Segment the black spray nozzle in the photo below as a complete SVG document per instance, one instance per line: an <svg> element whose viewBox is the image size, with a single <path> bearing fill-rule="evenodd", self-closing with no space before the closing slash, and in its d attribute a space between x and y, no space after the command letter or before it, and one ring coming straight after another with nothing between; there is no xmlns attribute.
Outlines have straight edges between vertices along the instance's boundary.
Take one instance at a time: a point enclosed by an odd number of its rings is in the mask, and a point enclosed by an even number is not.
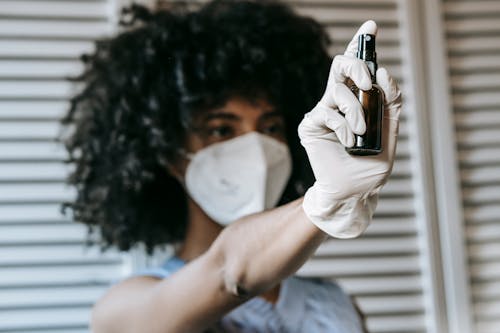
<svg viewBox="0 0 500 333"><path fill-rule="evenodd" d="M375 41L375 35L369 34L362 34L358 36L358 45L357 58L367 61L371 61L376 62Z"/></svg>

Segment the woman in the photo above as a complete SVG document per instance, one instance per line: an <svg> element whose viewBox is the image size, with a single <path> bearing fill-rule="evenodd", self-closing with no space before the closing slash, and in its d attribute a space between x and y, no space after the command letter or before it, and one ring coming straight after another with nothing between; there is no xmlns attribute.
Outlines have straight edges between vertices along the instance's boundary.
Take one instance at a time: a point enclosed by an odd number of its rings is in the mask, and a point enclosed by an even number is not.
<svg viewBox="0 0 500 333"><path fill-rule="evenodd" d="M364 134L365 126L361 106L344 83L350 77L362 90L371 88L370 72L354 55L356 35L344 54L331 60L327 53L328 39L320 25L310 19L297 16L287 7L274 2L214 1L193 12L178 6L153 12L136 5L126 11L122 22L127 29L113 38L98 42L95 53L85 57L86 69L80 79L85 87L74 99L66 122L76 128L67 145L76 169L69 181L79 190L75 202L69 204L77 219L100 231L103 246L115 245L124 251L141 242L151 251L156 245L175 244L175 255L162 266L136 275L113 286L94 306L91 325L94 333L125 332L362 332L362 323L348 296L334 282L290 277L313 253L328 234L342 238L356 237L366 228L371 219L379 190L391 172L395 151L400 103L400 91L383 68L376 73L377 82L385 92L384 151L375 157L353 157L345 152L345 146L352 146L354 134ZM357 33L376 33L376 23L368 20Z"/></svg>

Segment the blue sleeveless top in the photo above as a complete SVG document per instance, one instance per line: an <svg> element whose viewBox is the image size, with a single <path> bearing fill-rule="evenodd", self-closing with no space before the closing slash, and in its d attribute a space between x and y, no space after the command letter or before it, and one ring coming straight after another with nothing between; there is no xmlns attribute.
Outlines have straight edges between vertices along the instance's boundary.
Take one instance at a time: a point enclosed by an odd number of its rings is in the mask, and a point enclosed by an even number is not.
<svg viewBox="0 0 500 333"><path fill-rule="evenodd" d="M361 320L351 301L350 297L335 283L322 280L296 277L292 276L282 281L277 303L273 304L260 297L255 297L242 304L228 313L217 322L215 326L205 332L244 333L260 333L264 332L281 333L303 332L314 333L363 333L363 326ZM139 272L134 276L149 276L164 279L186 265L183 260L174 256L166 261L161 267L145 269Z"/></svg>

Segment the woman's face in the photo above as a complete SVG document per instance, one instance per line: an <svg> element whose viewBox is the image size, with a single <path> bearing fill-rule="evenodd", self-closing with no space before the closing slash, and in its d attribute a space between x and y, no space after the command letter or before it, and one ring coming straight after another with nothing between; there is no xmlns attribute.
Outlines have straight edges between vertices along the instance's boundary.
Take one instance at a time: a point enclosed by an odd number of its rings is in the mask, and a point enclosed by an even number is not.
<svg viewBox="0 0 500 333"><path fill-rule="evenodd" d="M274 107L264 100L261 99L254 102L250 102L245 99L237 97L233 97L226 102L222 107L210 110L199 114L193 121L193 129L187 134L185 149L190 152L195 152L211 144L227 140L254 131L274 138L282 142L286 142L284 117Z"/></svg>
<svg viewBox="0 0 500 333"><path fill-rule="evenodd" d="M201 149L214 143L225 141L254 131L271 137L279 141L286 143L285 123L283 115L265 100L261 99L254 102L250 102L243 98L237 97L232 97L221 107L206 111L196 115L193 120L192 129L187 132L184 149L190 153L195 153ZM188 161L184 159L176 164L177 173L184 175Z"/></svg>

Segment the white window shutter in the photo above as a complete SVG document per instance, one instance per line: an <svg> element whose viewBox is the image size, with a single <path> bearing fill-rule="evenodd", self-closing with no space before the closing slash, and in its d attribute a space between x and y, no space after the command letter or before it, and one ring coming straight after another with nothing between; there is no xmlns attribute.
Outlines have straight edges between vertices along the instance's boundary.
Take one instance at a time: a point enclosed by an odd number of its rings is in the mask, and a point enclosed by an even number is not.
<svg viewBox="0 0 500 333"><path fill-rule="evenodd" d="M59 120L68 109L67 99L75 91L65 77L78 74L82 69L78 56L93 49L93 40L114 31L114 2L110 0L90 1L46 1L2 0L0 4L0 332L64 332L69 333L88 332L89 311L91 306L110 284L130 271L130 259L113 251L101 256L97 248L85 248L86 228L62 216L60 212L60 202L70 200L75 193L64 184L69 167L62 162L67 157L62 146L55 141L60 131Z"/></svg>
<svg viewBox="0 0 500 333"><path fill-rule="evenodd" d="M456 145L460 175L466 239L465 244L468 262L473 316L476 333L496 333L500 331L500 101L500 1L456 1L446 0L442 2L446 31L447 50L456 136Z"/></svg>

